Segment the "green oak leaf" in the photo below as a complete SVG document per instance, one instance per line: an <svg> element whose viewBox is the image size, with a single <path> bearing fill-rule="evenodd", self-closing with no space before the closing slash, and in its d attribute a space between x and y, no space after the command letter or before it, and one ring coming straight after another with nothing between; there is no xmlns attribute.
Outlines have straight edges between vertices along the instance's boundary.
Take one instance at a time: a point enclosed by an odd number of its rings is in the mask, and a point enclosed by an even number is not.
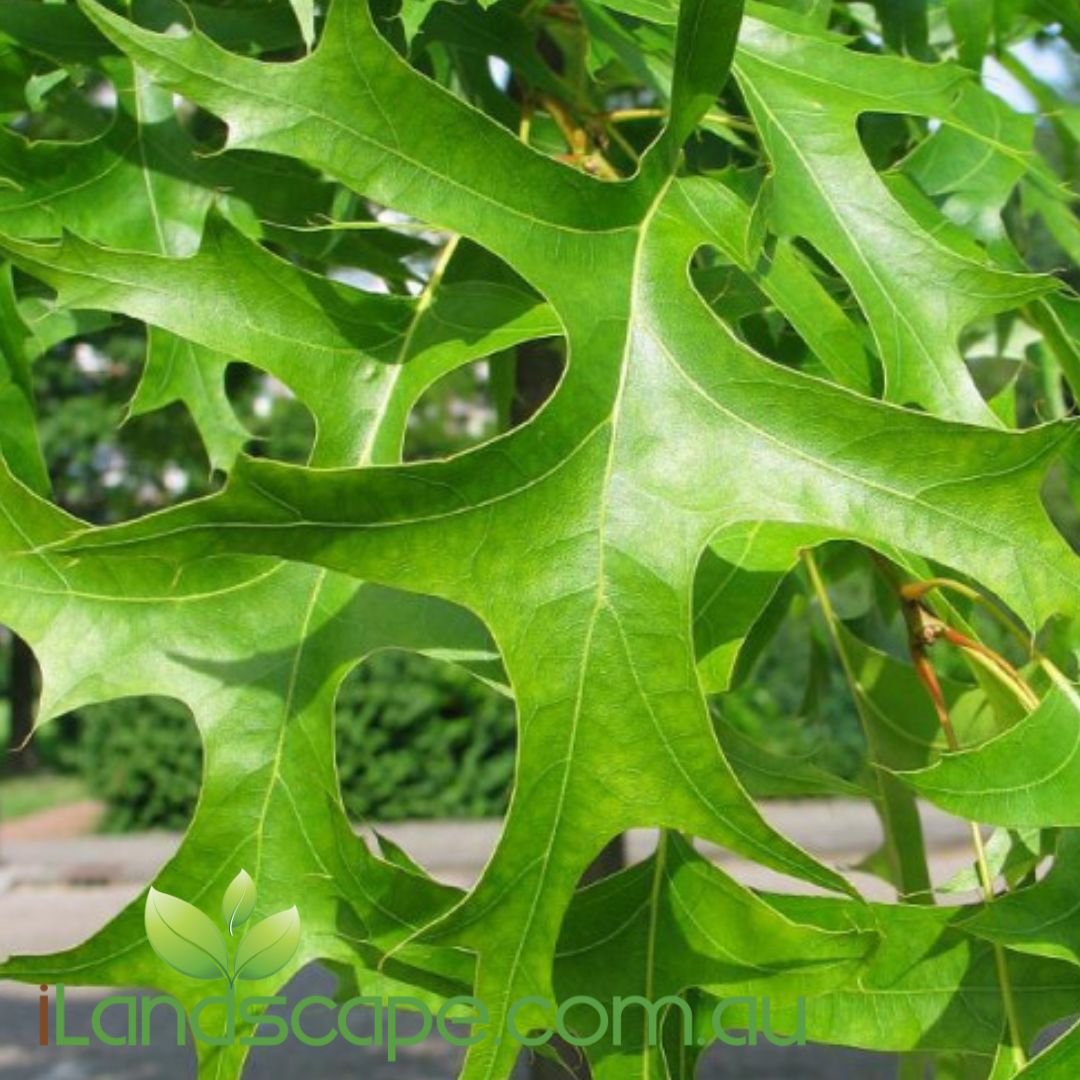
<svg viewBox="0 0 1080 1080"><path fill-rule="evenodd" d="M806 998L806 1033L808 1040L900 1051L961 1051L988 1058L994 1056L1005 1021L991 946L966 933L965 924L971 913L970 908L917 905L854 904L850 901L768 894L761 897L778 911L799 924L834 930L858 928L861 932L877 934L879 943L866 964L849 980ZM1029 1047L1043 1027L1070 1014L1076 980L1074 964L1009 952L1007 960L1022 1036ZM780 1030L792 1030L794 1021L791 1005L777 1009L774 1020Z"/></svg>
<svg viewBox="0 0 1080 1080"><path fill-rule="evenodd" d="M847 796L866 795L866 789L858 784L849 782L801 758L774 753L741 733L721 718L717 723L717 738L724 753L747 791L756 798L786 798L825 794Z"/></svg>
<svg viewBox="0 0 1080 1080"><path fill-rule="evenodd" d="M30 358L27 347L30 331L17 304L10 265L6 264L0 269L0 453L17 476L37 491L48 492L50 484L36 430L33 386L31 380Z"/></svg>
<svg viewBox="0 0 1080 1080"><path fill-rule="evenodd" d="M684 189L712 243L736 265L747 272L805 340L815 358L836 382L869 394L875 382L876 370L861 333L790 243L781 239L772 252L754 259L740 241L749 231L751 220L751 208L732 187L719 183L688 179Z"/></svg>
<svg viewBox="0 0 1080 1080"><path fill-rule="evenodd" d="M1018 1075L1027 1080L1067 1080L1075 1075L1075 1071L1080 1062L1080 1024L1074 1024L1061 1038L1035 1057L1030 1062Z"/></svg>
<svg viewBox="0 0 1080 1080"><path fill-rule="evenodd" d="M295 15L306 47L310 50L315 38L315 17L316 11L314 0L289 0Z"/></svg>
<svg viewBox="0 0 1080 1080"><path fill-rule="evenodd" d="M699 677L706 693L721 693L729 688L742 647L765 607L777 592L784 577L797 563L799 547L811 547L820 536L811 529L799 529L768 523L752 523L725 529L713 537L698 566L694 588L694 635Z"/></svg>
<svg viewBox="0 0 1080 1080"><path fill-rule="evenodd" d="M18 235L44 237L58 235L62 228L121 247L182 255L196 248L213 196L212 185L199 176L194 155L195 145L176 119L171 95L154 86L141 71L119 59L109 64L120 102L113 124L104 135L86 142L29 142L8 128L0 136L0 170L16 182L16 188L0 190L0 228ZM103 203L113 208L109 214L100 213Z"/></svg>
<svg viewBox="0 0 1080 1080"><path fill-rule="evenodd" d="M958 340L961 330L974 319L1015 307L1047 291L1047 281L994 268L988 259L964 258L946 249L893 199L861 147L855 121L863 112L897 112L948 119L954 114L956 97L969 83L960 68L855 53L836 42L799 34L764 21L747 21L735 68L766 145L773 171L772 224L779 233L804 237L844 275L868 318L885 372L885 394L891 401L920 404L936 412L976 423L996 424L959 359ZM986 100L971 89L959 100Z"/></svg>
<svg viewBox="0 0 1080 1080"><path fill-rule="evenodd" d="M147 356L140 380L128 408L129 417L137 417L180 400L187 407L203 441L212 470L229 471L243 446L253 437L238 419L226 393L225 380L228 359L208 348L154 327L148 335Z"/></svg>
<svg viewBox="0 0 1080 1080"><path fill-rule="evenodd" d="M620 997L626 1003L617 1041L614 1026L585 1049L595 1078L621 1077L638 1068L643 1075L665 1075L658 1033L662 1002L676 1013L672 1020L678 1027L680 1007L669 1003L691 985L719 996L768 996L774 1010L854 978L875 946L875 935L825 931L790 920L696 852L688 841L675 834L661 834L656 853L647 860L578 893L569 909L556 954L555 988L562 1002L584 994L608 1003ZM594 1009L568 1010L569 1028L587 1036L597 1027Z"/></svg>
<svg viewBox="0 0 1080 1080"><path fill-rule="evenodd" d="M189 255L198 248L210 206L215 206L239 228L252 237L277 236L282 226L306 225L309 220L332 209L332 187L314 173L282 158L240 153L221 158L196 141L178 116L174 98L124 59L109 56L101 62L117 92L117 109L111 126L100 136L84 141L29 140L7 127L0 134L0 169L9 183L0 190L0 229L16 236L41 239L71 232L89 240L128 250L175 255ZM46 12L76 12L67 5L47 5ZM353 244L370 257L371 245ZM290 241L302 242L302 234L292 234ZM111 207L109 214L101 214L102 204Z"/></svg>
<svg viewBox="0 0 1080 1080"><path fill-rule="evenodd" d="M1049 830L1032 829L1016 830L996 829L986 841L985 846L986 865L992 880L1003 875L1007 883L1014 884L1027 878L1036 871L1040 864L1053 850L1053 835ZM969 892L978 892L981 888L980 867L974 859L971 865L961 870L944 884L937 887L937 891L942 894Z"/></svg>
<svg viewBox="0 0 1080 1080"><path fill-rule="evenodd" d="M549 308L521 289L498 282L466 281L447 284L425 299L365 293L297 267L270 252L216 216L211 218L199 253L181 260L102 247L69 235L57 246L0 238L22 267L57 289L60 301L69 309L100 309L128 314L168 333L152 333L148 366L131 408L135 414L180 398L189 406L216 463L229 466L247 435L224 397L223 373L229 359L246 361L271 373L290 388L318 419L313 464L397 459L412 407L431 383L457 367L523 341L556 335L561 327ZM186 297L183 306L172 301L177 294Z"/></svg>
<svg viewBox="0 0 1080 1080"><path fill-rule="evenodd" d="M746 522L777 521L918 551L979 579L1033 625L1076 606L1077 561L1040 509L1038 490L1045 465L1073 435L1067 424L1017 434L975 429L881 404L770 363L737 340L690 287L685 270L698 247L714 242L693 203L693 184L672 177L671 135L660 139L632 181L608 184L548 160L411 70L378 34L361 2L337 0L313 55L293 65L267 64L225 53L199 34L161 37L89 3L84 10L154 78L221 116L229 126L228 146L291 154L404 213L468 237L503 258L550 302L567 337L571 361L556 394L537 418L508 436L442 462L312 470L239 459L224 494L120 528L83 533L64 547L82 557L154 557L181 568L230 552L270 555L450 599L480 616L501 648L520 713L521 743L515 793L498 849L475 890L441 919L417 933L415 944L464 948L479 955L476 990L498 1024L514 998L546 991L561 917L587 864L611 837L638 824L660 825L711 839L768 865L835 889L846 884L767 828L719 751L696 679L689 624L695 568L714 533ZM704 102L692 50L710 48L701 37L681 61L689 89L674 93L677 131ZM465 1075L493 1077L510 1067L511 1047L472 1046ZM16 253L47 277L50 253L22 245ZM1003 286L1011 304L1044 282L1010 279ZM357 111L350 90L360 81L381 107ZM946 356L949 336L935 327L935 356ZM403 103L425 122L405 120ZM543 1022L525 1009L521 1024ZM775 29L751 31L774 41Z"/></svg>
<svg viewBox="0 0 1080 1080"><path fill-rule="evenodd" d="M958 58L963 65L977 71L981 69L983 60L994 26L994 6L975 0L946 0L946 11L957 40Z"/></svg>
<svg viewBox="0 0 1080 1080"><path fill-rule="evenodd" d="M690 828L754 854L774 864L834 886L842 886L841 879L819 867L803 853L786 844L766 827L728 770L723 767L703 708L699 705L691 714L696 716L693 722L706 753L722 766L710 776L692 764L693 755L681 749L675 754L673 748L667 752L671 758L668 770L671 779L663 784L665 788L682 787L685 791L678 801L684 806L679 816ZM371 76L376 75L379 65L389 65L389 72L396 78L407 73L399 60L376 35L364 11L358 6L354 7L351 20L345 21L349 13L347 5L339 4L332 10L326 31L319 47L310 59L280 70L284 73L299 74L332 60L357 56L360 48L376 66ZM512 987L521 986L523 979L533 980L540 969L545 951L544 939L553 940L559 902L556 898L542 922L525 932L528 953L499 946L486 954L499 962L482 964L481 969L489 980L495 979ZM589 847L600 842L615 822L598 820L599 829L593 830L591 839L586 840L588 847L578 844L578 853L558 860L546 857L543 866L535 864L532 873L538 883L536 891L556 897L569 895L580 869L581 859L587 859ZM487 903L483 898L487 891L506 894L500 882L507 874L520 878L521 871L516 866L525 852L516 853L510 841L522 826L535 833L536 825L515 817L512 812L507 834L501 847L502 858L497 857L489 869L487 884L482 886L472 900L481 911ZM530 196L530 214L517 219L501 205L495 218L500 224L500 231L507 222L511 231L524 227L532 249L542 258L545 244L536 242L542 231L533 221L536 201ZM440 139L460 127L463 121L470 125L480 120L468 111L459 115L456 111L462 107L450 99L435 98L436 112L432 133L439 127L438 112L443 111L446 129L440 133ZM516 156L523 154L532 167L545 172L551 168L571 179L574 175L556 166L550 166L511 140L505 144L504 152ZM714 790L714 795L705 797L685 787L686 781L678 779L688 767L701 773L699 782ZM498 941L498 934L476 923L474 929L469 931L468 939L471 944L479 940L486 942L486 951ZM505 928L498 933L522 936L517 924L520 917L511 908L499 914ZM489 160L474 173L477 183L489 187L499 172ZM617 643L621 628L605 615L603 619L605 648ZM594 603L587 593L581 595L577 605L585 610L587 620L596 624L602 613L599 608L588 614ZM493 1065L491 1046L474 1048L476 1061L473 1068L483 1068L484 1055L489 1056L489 1065ZM184 49L194 44L201 48L207 43L195 36L186 38L171 38L167 40ZM437 932L439 940L448 943L458 939L452 930L453 922L449 922ZM538 729L537 733L551 752L566 738L554 738ZM559 713L566 715L574 709L573 697L552 714L549 722L558 722ZM580 662L575 662L565 675L555 679L555 686L567 677L580 679ZM298 107L303 108L305 103L312 100L309 92L298 86L295 97ZM642 791L639 787L634 791L635 816L643 810ZM617 246L612 255L628 250L623 240L614 233L613 240ZM543 464L543 458L558 450L555 439L550 451L538 456L531 468ZM596 183L584 178L578 185L584 195ZM494 1050L496 1060L504 1061L509 1051L510 1047ZM316 92L320 100L319 109L320 115L327 104L323 88ZM420 195L425 189L438 196L437 185L427 185L415 189ZM530 786L529 776L519 776L518 791ZM519 694L519 701L526 716L534 707L526 701L522 702ZM604 336L616 340L601 321L599 328ZM594 803L595 785L589 782L589 803ZM545 813L559 815L559 805L557 801ZM515 905L528 898L526 892L516 894ZM667 789L663 798L670 806L675 804ZM537 624L534 633L547 634L545 626ZM379 159L393 165L394 157L385 158L380 150ZM655 787L651 802L659 798L661 787ZM534 647L525 639L519 647L530 650ZM361 35L362 44L347 37L357 33ZM237 59L223 56L219 59L227 65ZM100 20L107 17L94 8L94 17ZM152 41L164 43L166 39L150 34ZM229 140L236 138L237 127L233 124ZM499 145L493 142L489 152L497 154ZM371 119L377 124L385 123L382 118L372 115ZM416 88L425 93L424 83L416 83ZM162 71L154 71L154 78L162 78ZM475 235L482 243L487 235ZM500 247L492 242L491 246L497 253ZM526 759L532 758L531 751L526 749ZM552 204L562 213L560 202ZM543 767L538 760L531 768ZM552 233L553 238L560 235L560 229ZM453 538L448 534L447 540L453 546ZM462 920L462 916L454 915L454 921ZM460 909L464 913L468 911L469 905ZM468 925L469 919L465 914L464 925ZM590 198L591 205L601 205ZM724 810L718 813L718 806L725 806ZM500 994L502 1001L510 1000ZM641 202L635 195L632 201ZM549 272L554 266L548 263ZM255 72L264 70L257 66ZM487 204L477 203L478 208ZM610 263L610 255L604 258ZM449 222L452 227L459 223ZM531 425L526 430L535 430ZM456 227L459 232L467 231ZM522 584L519 575L518 586ZM448 210L451 204L445 203Z"/></svg>
<svg viewBox="0 0 1080 1080"><path fill-rule="evenodd" d="M768 224L780 235L807 239L846 279L866 315L884 371L887 398L985 425L997 423L959 360L958 337L971 320L1019 306L1053 286L1048 281L1000 268L982 251L960 255L944 248L937 235L895 198L887 176L877 175L861 145L856 123L863 113L899 113L934 117L942 126L919 150L912 165L931 184L953 193L958 215L985 223L987 201L998 200L991 217L1026 170L1033 170L1051 205L1065 206L1048 172L1031 150L1032 126L980 87L960 67L864 54L845 47L844 39L823 33L813 21L770 5L751 5L752 16L744 20L734 69L761 134L771 167ZM866 363L846 345L847 361L836 357L839 338L832 348L821 349L821 337L832 328L824 322L812 338L805 327L812 323L811 296L804 296L801 323L786 311L835 376L837 359L844 365L846 384ZM605 5L663 25L675 22L675 4L616 0ZM703 185L717 199L717 185Z"/></svg>
<svg viewBox="0 0 1080 1080"><path fill-rule="evenodd" d="M1034 712L1001 734L975 748L946 755L925 769L898 773L902 780L925 798L961 817L1012 828L1080 825L1080 811L1075 796L1080 770L1080 696L1064 679L1055 685Z"/></svg>
<svg viewBox="0 0 1080 1080"><path fill-rule="evenodd" d="M1080 835L1068 829L1059 838L1055 860L1049 871L1041 881L998 897L965 922L965 927L973 933L1019 952L1068 961L1080 967L1080 926L1078 922L1077 881L1080 870Z"/></svg>
<svg viewBox="0 0 1080 1080"><path fill-rule="evenodd" d="M560 942L556 979L563 1001L586 986L602 988L601 1000L632 999L623 1013L622 1047L613 1046L610 1034L585 1049L596 1076L622 1076L640 1063L654 1075L665 1075L658 1050L643 1051L649 1035L648 1014L636 999L647 997L666 1006L667 1023L675 1029L665 1041L668 1069L672 1067L671 1050L681 1047L684 1016L693 1016L696 1053L716 1037L707 1019L721 999L743 999L724 1008L725 1028L747 1027L747 999L769 998L769 1026L777 1035L791 1035L802 1027L808 1041L905 1052L965 1052L987 1059L995 1053L1004 1018L990 946L965 932L974 909L880 904L751 892L733 883L678 839L670 838L649 861L581 891L572 905ZM1008 961L1025 1040L1031 1040L1048 1023L1068 1013L1076 985L1075 969L1070 963L1009 954ZM586 1034L596 1029L594 1011L568 1012ZM692 986L690 1010L670 1000ZM771 930L743 936L753 925Z"/></svg>
<svg viewBox="0 0 1080 1080"><path fill-rule="evenodd" d="M427 990L409 972L415 951L399 948L398 964L376 975L381 957L454 901L455 891L433 882L421 882L372 856L347 821L339 798L333 758L333 702L343 677L371 651L393 647L446 656L491 678L497 665L490 641L478 622L448 604L356 582L350 578L274 561L231 559L177 578L140 560L125 565L11 554L80 527L78 523L33 496L4 473L2 505L13 517L0 516L0 562L6 621L33 646L43 669L43 697L38 723L85 704L118 697L158 694L184 701L192 709L204 743L205 775L197 814L177 851L155 879L155 888L206 907L246 867L266 907L286 908L294 901L295 882L303 881L304 921L296 954L280 974L278 986L309 960L322 959L352 966L363 949L366 984L374 993L429 993L434 975L424 975ZM146 939L142 901L136 901L86 943L58 955L11 957L0 969L4 977L61 980L70 985L157 985L192 1008L205 993L189 977L164 970ZM222 1056L225 1073L239 1069L246 1047L199 1047L208 1069ZM446 971L443 982L462 979L460 969L422 952L424 971Z"/></svg>
<svg viewBox="0 0 1080 1080"><path fill-rule="evenodd" d="M192 16L204 31L221 45L243 51L254 46L261 50L287 49L299 42L298 27L287 0L255 0L223 7L197 0L182 4L175 0L135 0L133 9L136 16L162 29ZM73 3L42 4L35 0L6 0L0 9L0 38L62 65L91 64L117 52L113 45Z"/></svg>
<svg viewBox="0 0 1080 1080"><path fill-rule="evenodd" d="M153 217L84 218L20 142L1 245L21 274L57 290L54 312L116 314L148 323L156 347L134 408L186 400L229 479L221 493L106 530L69 518L0 469L0 614L35 650L45 675L41 721L88 702L159 693L188 704L203 738L206 769L197 815L153 887L207 904L247 873L269 917L242 938L234 973L280 987L309 962L330 964L350 993L419 995L429 1005L471 991L499 1028L520 999L519 1027L546 1023L536 997L564 1000L583 984L684 997L696 1008L737 988L774 988L777 1024L789 1031L800 986L808 993L811 1038L877 1049L998 1055L1007 1016L981 910L863 904L847 880L771 828L750 795L795 784L834 790L827 777L800 770L715 726L704 693L724 690L799 550L835 538L860 541L907 565L919 556L982 585L1035 632L1051 618L1080 616L1080 563L1041 504L1046 471L1076 444L1072 421L1006 432L965 369L957 340L970 323L1037 302L1052 282L1000 267L930 200L958 194L998 213L1006 187L1033 170L1017 126L984 171L959 176L941 167L940 140L906 172L879 177L858 140L858 117L875 110L934 117L968 136L986 120L971 76L958 68L857 51L828 31L828 5L752 8L720 0L618 0L610 24L586 6L585 24L648 76L652 145L627 141L635 175L605 180L545 155L514 132L530 88L516 82L496 105L468 87L494 27L514 23L513 57L544 58L526 11L469 9L426 20L410 67L363 0L333 0L307 55L239 55L213 35L86 0L77 9L162 105L175 92L228 129L222 154L172 169L160 155L118 184L116 197L190 180L167 219L186 233L152 236ZM514 794L495 853L469 893L438 884L392 844L373 854L344 815L333 759L334 694L349 671L374 650L404 648L456 662L514 695L520 728ZM477 447L437 461L401 463L402 436L418 396L443 374L500 350L556 335L566 343L567 365L551 398L527 422ZM200 988L157 961L135 903L83 945L52 956L11 958L0 972L24 980L164 986L191 1008ZM238 359L279 377L312 413L319 434L305 467L244 458L221 389L222 367ZM924 766L940 751L925 700L912 709L912 671L841 629L839 639L869 705L881 763L899 771ZM1007 954L1023 1040L1078 1008L1080 981L1074 963L1018 949ZM708 864L680 834L702 838L843 899L754 894ZM665 831L655 857L596 886L578 888L593 859L616 835L639 826ZM298 209L260 221L273 192L248 194L258 159L308 192ZM654 1075L666 1066L636 1040L593 1051L599 1073ZM796 369L750 347L753 319L793 329L805 345ZM929 47L917 3L888 11L886 40L922 57ZM516 1048L483 1039L466 1056L465 1080L509 1076ZM398 294L363 293L332 279L354 254ZM574 88L574 108L593 107L575 80L595 61L567 45L570 64L542 89ZM241 1075L245 1047L199 1048L208 1075ZM880 769L874 803L915 816L913 794ZM103 164L128 167L158 128L128 112L139 138ZM726 107L751 110L724 148L722 171L711 168ZM773 178L733 167L761 141ZM998 740L1043 723L1061 689ZM1045 816L1071 819L1073 800L1056 788ZM312 226L309 209L333 192L333 222ZM730 280L753 299L725 304L714 288ZM475 25L477 48L457 67L462 34ZM381 206L399 216L400 233L382 227ZM862 317L818 255L850 285ZM888 403L874 401L879 361Z"/></svg>
<svg viewBox="0 0 1080 1080"><path fill-rule="evenodd" d="M973 84L965 86L949 113L951 123L941 125L900 166L929 196L942 199L941 208L951 221L967 226L979 238L991 241L1003 235L1002 210L1021 179L1029 173L1036 175L1051 197L1055 194L1053 177L1033 151L1035 125L1031 117L1020 115L999 99ZM1064 202L1068 197L1063 190L1058 197ZM982 133L993 132L992 142Z"/></svg>

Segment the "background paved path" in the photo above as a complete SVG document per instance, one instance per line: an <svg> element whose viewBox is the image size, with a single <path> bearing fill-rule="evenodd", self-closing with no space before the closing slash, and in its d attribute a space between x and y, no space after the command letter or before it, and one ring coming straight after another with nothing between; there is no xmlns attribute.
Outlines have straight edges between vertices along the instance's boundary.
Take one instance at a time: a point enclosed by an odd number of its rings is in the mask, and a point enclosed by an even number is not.
<svg viewBox="0 0 1080 1080"><path fill-rule="evenodd" d="M0 828L0 954L50 952L79 942L133 900L178 844L180 836L166 833L116 837L78 834L68 814L49 831L48 819ZM62 1048L37 1046L37 988L0 981L0 1079L13 1080L180 1080L193 1075L193 1059L188 1048ZM292 1042L254 1052L243 1080L319 1080L352 1076L383 1080L453 1080L460 1053L435 1039L405 1051L392 1065L376 1052L338 1041L320 1049ZM896 1076L892 1057L833 1048L760 1046L746 1049L718 1046L711 1049L698 1074L704 1080L833 1080L837 1077L879 1080ZM777 802L766 806L766 814L779 829L829 863L849 868L880 844L880 828L866 804L834 800L806 802ZM497 841L498 821L408 823L381 828L440 879L467 887L476 878ZM923 815L935 882L941 883L970 861L969 835L964 824L924 806ZM705 846L724 868L749 885L784 890L799 884ZM91 1009L105 992L73 989L67 993L73 1031L87 1031ZM329 992L333 984L328 973L316 966L299 974L289 990L290 997ZM633 861L648 855L656 834L643 830L628 837L628 854ZM890 898L888 887L861 873L855 879L868 897ZM523 1065L518 1080L529 1076Z"/></svg>

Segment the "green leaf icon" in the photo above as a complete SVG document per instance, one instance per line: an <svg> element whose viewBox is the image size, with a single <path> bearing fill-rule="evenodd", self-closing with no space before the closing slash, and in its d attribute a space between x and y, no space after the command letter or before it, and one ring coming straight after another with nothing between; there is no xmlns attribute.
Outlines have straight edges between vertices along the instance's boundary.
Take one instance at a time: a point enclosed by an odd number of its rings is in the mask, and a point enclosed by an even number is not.
<svg viewBox="0 0 1080 1080"><path fill-rule="evenodd" d="M231 936L235 927L241 925L251 916L256 900L256 885L246 870L241 869L227 888L222 901L222 915Z"/></svg>
<svg viewBox="0 0 1080 1080"><path fill-rule="evenodd" d="M161 959L178 971L193 978L206 979L228 977L228 959L225 939L213 922L203 913L193 906L175 897L151 888L145 904L145 926L149 942Z"/></svg>
<svg viewBox="0 0 1080 1080"><path fill-rule="evenodd" d="M290 960L299 943L300 920L297 908L294 906L268 917L255 925L241 940L236 957L236 979L255 980L265 978L275 973Z"/></svg>

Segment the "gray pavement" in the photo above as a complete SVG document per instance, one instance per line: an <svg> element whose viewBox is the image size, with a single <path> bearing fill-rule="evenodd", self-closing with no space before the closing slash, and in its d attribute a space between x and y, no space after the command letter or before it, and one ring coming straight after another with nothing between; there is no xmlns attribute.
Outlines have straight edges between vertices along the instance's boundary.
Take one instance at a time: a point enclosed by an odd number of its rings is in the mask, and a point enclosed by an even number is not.
<svg viewBox="0 0 1080 1080"><path fill-rule="evenodd" d="M14 888L66 885L89 887L131 882L146 883L177 848L181 839L178 833L158 832L126 836L96 835L48 840L0 839L0 917L4 894ZM853 866L882 843L880 825L870 806L860 801L825 799L800 801L776 800L762 804L763 814L778 830L809 851L839 866ZM405 850L439 879L464 886L472 884L494 849L502 823L494 820L387 823L378 830ZM967 860L971 848L968 825L924 803L920 809L928 849L937 858ZM751 884L779 888L791 887L789 879L754 870L715 845L703 844L700 849L739 877L750 874ZM628 834L627 851L631 862L646 857L655 845L655 830L636 830ZM884 898L889 893L863 874L858 882ZM4 937L0 918L0 954L11 945Z"/></svg>
<svg viewBox="0 0 1080 1080"><path fill-rule="evenodd" d="M0 955L54 951L81 941L130 902L179 845L178 834L158 833L128 837L90 836L74 839L5 841L0 848ZM191 1048L38 1047L36 988L0 981L0 1076L5 1080L152 1080L193 1076ZM455 1077L459 1052L435 1039L410 1049L395 1063L339 1040L324 1048L288 1043L254 1052L243 1080L361 1076L379 1080ZM875 1080L896 1074L891 1057L838 1049L762 1046L745 1049L717 1046L705 1058L698 1075L709 1080L740 1076L752 1080L813 1080L845 1076ZM855 865L881 842L877 819L865 804L840 800L767 803L765 813L778 829L829 863L844 867ZM403 823L380 828L439 879L466 887L475 880L495 846L500 826L496 821ZM968 826L925 806L922 811L935 882L942 882L971 860ZM796 883L706 845L702 849L746 884L782 890L801 887ZM69 998L74 1030L87 1030L90 1010L104 992L72 989ZM328 973L315 967L300 973L290 994L326 993L332 984ZM656 840L653 831L637 831L627 838L630 859L646 857ZM865 895L889 899L891 890L875 878L853 875Z"/></svg>

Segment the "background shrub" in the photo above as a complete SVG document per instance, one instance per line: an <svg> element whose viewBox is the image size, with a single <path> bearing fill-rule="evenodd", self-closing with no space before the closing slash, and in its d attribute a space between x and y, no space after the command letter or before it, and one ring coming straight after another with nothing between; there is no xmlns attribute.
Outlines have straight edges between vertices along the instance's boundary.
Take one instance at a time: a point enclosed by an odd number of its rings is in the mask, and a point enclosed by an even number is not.
<svg viewBox="0 0 1080 1080"><path fill-rule="evenodd" d="M201 782L202 750L198 732L187 708L171 700L162 698L125 699L83 711L80 765L90 791L106 803L105 828L110 831L125 831L143 828L184 828L193 814Z"/></svg>
<svg viewBox="0 0 1080 1080"><path fill-rule="evenodd" d="M411 655L388 653L374 656L351 676L342 687L337 708L337 759L345 806L355 820L388 821L408 818L477 817L503 813L514 769L514 723L511 702L461 670ZM91 791L106 802L105 828L112 831L185 827L193 813L201 781L202 755L198 732L186 708L168 699L148 698L119 701L83 711L80 765Z"/></svg>
<svg viewBox="0 0 1080 1080"><path fill-rule="evenodd" d="M514 770L514 719L512 705L507 699L458 668L437 664L413 655L390 653L376 656L358 669L342 688L337 713L337 762L346 809L354 819L388 820L435 817L473 817L500 814L504 811Z"/></svg>

